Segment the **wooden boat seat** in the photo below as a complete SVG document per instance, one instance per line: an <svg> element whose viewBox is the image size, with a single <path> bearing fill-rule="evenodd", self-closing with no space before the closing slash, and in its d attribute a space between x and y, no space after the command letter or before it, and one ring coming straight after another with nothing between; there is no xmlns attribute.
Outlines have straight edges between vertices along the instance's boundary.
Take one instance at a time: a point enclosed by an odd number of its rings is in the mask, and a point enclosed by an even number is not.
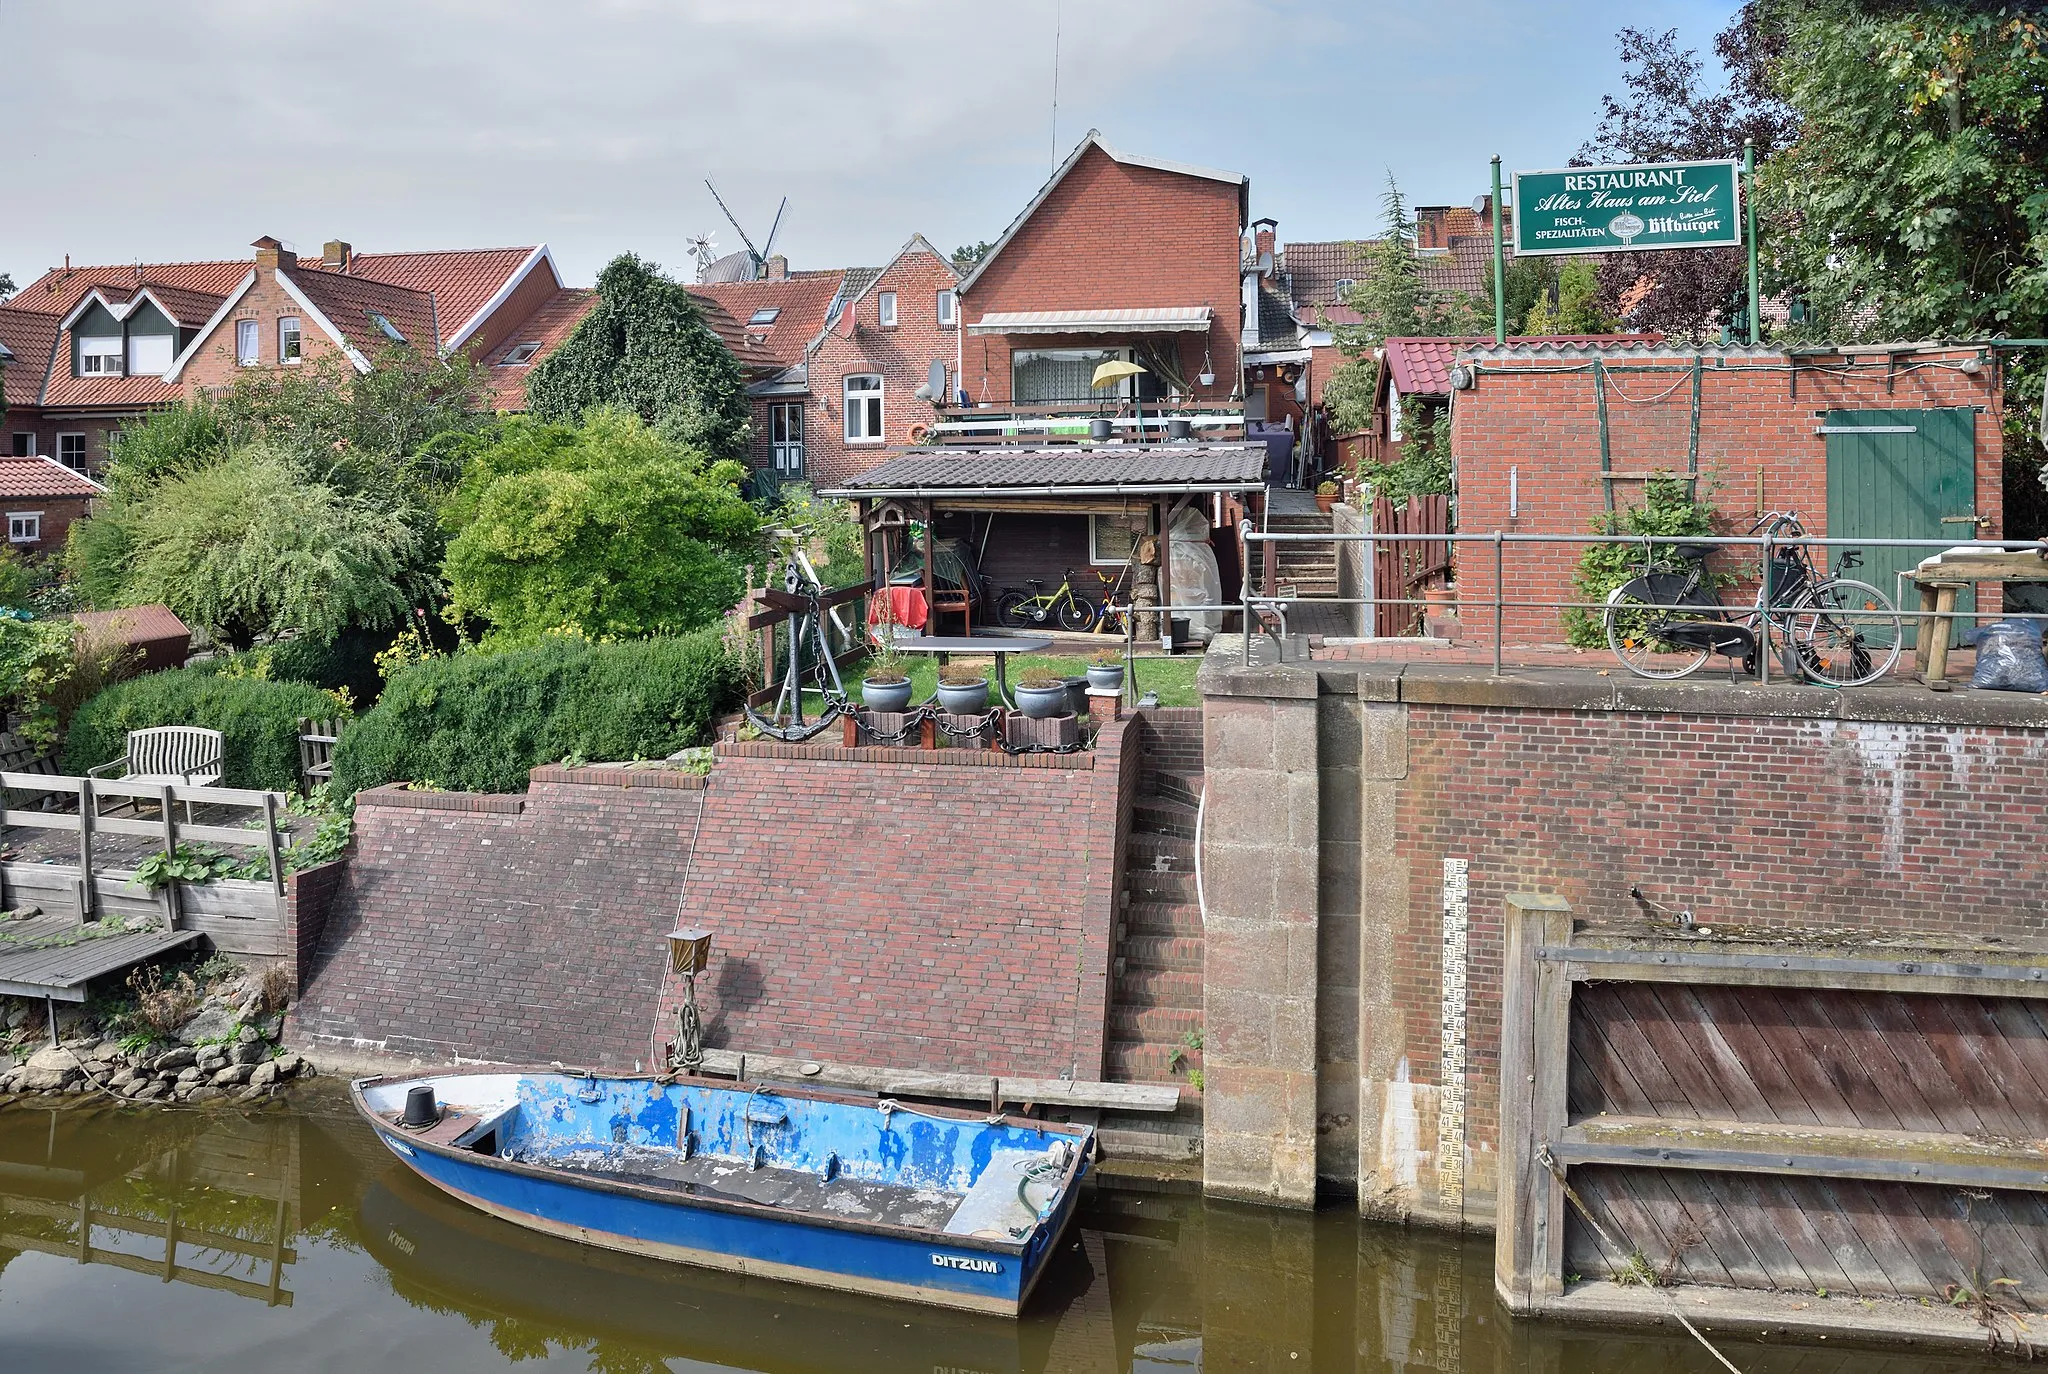
<svg viewBox="0 0 2048 1374"><path fill-rule="evenodd" d="M481 1119L475 1114L449 1111L444 1113L440 1122L424 1131L414 1131L402 1127L402 1113L388 1113L385 1118L400 1131L402 1138L419 1140L437 1145L456 1146L463 1135L479 1124Z"/></svg>

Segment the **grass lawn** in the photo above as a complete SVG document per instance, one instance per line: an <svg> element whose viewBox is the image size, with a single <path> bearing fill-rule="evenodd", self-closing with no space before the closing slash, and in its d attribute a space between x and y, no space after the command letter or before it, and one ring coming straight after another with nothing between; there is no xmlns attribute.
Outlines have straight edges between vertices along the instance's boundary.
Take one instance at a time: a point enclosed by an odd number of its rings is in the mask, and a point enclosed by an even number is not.
<svg viewBox="0 0 2048 1374"><path fill-rule="evenodd" d="M1180 657L1137 658L1135 672L1138 693L1157 692L1161 706L1196 706L1200 704L1194 681L1202 658L1192 654ZM1064 678L1084 675L1090 659L1086 656L1020 655L1011 657L1006 670L1008 684L1013 692L1019 682L1039 674ZM913 701L922 701L932 695L936 685L938 666L929 655L906 655L902 658L913 684ZM993 659L955 654L952 667L984 666L994 687ZM857 683L849 682L849 689L857 692Z"/></svg>

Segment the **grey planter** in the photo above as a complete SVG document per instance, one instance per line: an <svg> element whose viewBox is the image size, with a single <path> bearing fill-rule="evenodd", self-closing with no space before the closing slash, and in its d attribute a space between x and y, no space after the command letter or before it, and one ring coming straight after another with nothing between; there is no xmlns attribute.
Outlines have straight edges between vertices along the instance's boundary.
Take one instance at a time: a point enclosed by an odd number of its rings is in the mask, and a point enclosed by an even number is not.
<svg viewBox="0 0 2048 1374"><path fill-rule="evenodd" d="M1086 670L1087 683L1091 687L1101 690L1116 690L1122 687L1125 670L1122 664L1111 665L1089 665Z"/></svg>
<svg viewBox="0 0 2048 1374"><path fill-rule="evenodd" d="M1090 421L1090 438L1096 441L1105 441L1111 438L1113 434L1113 426L1110 420L1097 418Z"/></svg>
<svg viewBox="0 0 2048 1374"><path fill-rule="evenodd" d="M946 712L957 715L978 715L986 712L988 696L988 682L984 679L970 684L949 684L942 681L937 685L936 692L941 705Z"/></svg>
<svg viewBox="0 0 2048 1374"><path fill-rule="evenodd" d="M1015 693L1018 708L1028 719L1050 719L1067 713L1068 703L1068 693L1066 683L1062 682L1051 687L1033 687L1019 686Z"/></svg>
<svg viewBox="0 0 2048 1374"><path fill-rule="evenodd" d="M881 712L902 712L908 708L913 690L913 683L907 677L896 681L866 680L862 683L861 692L863 704L870 710Z"/></svg>

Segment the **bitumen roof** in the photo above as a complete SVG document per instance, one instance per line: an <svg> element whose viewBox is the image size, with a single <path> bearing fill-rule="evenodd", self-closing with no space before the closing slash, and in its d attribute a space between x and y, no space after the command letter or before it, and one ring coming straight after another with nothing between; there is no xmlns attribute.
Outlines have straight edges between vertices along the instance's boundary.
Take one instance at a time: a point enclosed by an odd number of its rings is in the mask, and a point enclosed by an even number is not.
<svg viewBox="0 0 2048 1374"><path fill-rule="evenodd" d="M1155 491L1259 488L1264 484L1268 450L1263 444L1225 443L1171 443L1139 445L945 447L913 449L849 480L840 488L821 495L855 497L881 494L1056 489L1142 488Z"/></svg>

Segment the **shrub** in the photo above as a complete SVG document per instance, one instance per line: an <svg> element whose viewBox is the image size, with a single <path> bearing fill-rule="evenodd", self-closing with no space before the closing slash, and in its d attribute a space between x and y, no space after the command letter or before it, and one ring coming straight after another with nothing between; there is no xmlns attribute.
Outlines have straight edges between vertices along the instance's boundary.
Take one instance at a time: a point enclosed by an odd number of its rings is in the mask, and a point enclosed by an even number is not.
<svg viewBox="0 0 2048 1374"><path fill-rule="evenodd" d="M346 731L335 753L336 791L351 795L365 787L401 781L468 790L506 792L524 790L529 768L573 756L592 759L656 758L708 741L713 719L738 704L744 689L744 674L715 629L684 636L602 646L571 636L551 636L536 646L499 653L472 651L417 663L391 679L379 704Z"/></svg>
<svg viewBox="0 0 2048 1374"><path fill-rule="evenodd" d="M1715 509L1704 493L1695 501L1681 476L1657 476L1644 483L1644 504L1598 515L1592 523L1593 533L1605 535L1622 534L1649 536L1651 542L1714 534ZM1596 544L1587 546L1574 573L1574 596L1579 602L1602 604L1613 589L1643 572L1644 546L1640 544ZM1564 612L1567 642L1578 647L1603 647L1606 643L1604 613L1575 607ZM1717 575L1713 580L1718 586L1729 579Z"/></svg>
<svg viewBox="0 0 2048 1374"><path fill-rule="evenodd" d="M299 785L298 719L333 716L336 705L331 697L311 685L223 675L195 666L150 674L108 688L82 705L70 724L61 759L64 772L75 775L122 755L127 731L162 725L192 725L223 732L224 785L290 791Z"/></svg>

